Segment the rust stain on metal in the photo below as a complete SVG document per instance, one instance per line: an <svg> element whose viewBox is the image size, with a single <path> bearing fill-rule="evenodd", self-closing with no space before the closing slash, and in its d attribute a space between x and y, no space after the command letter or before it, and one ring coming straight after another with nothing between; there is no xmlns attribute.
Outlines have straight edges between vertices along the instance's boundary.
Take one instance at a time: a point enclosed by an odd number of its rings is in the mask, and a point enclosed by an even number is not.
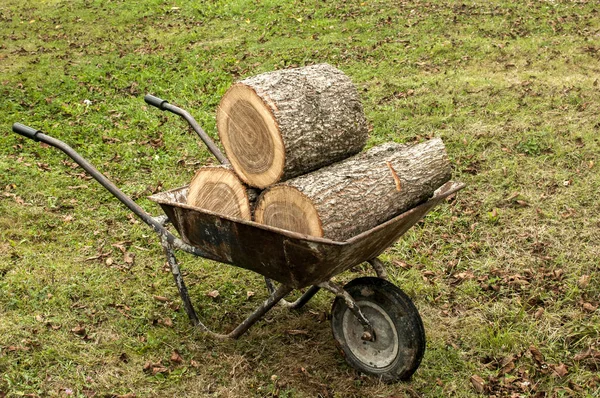
<svg viewBox="0 0 600 398"><path fill-rule="evenodd" d="M401 190L401 181L395 170L392 165L389 161L386 161L386 163L391 172L392 176L393 176L396 187L396 189L399 193Z"/></svg>

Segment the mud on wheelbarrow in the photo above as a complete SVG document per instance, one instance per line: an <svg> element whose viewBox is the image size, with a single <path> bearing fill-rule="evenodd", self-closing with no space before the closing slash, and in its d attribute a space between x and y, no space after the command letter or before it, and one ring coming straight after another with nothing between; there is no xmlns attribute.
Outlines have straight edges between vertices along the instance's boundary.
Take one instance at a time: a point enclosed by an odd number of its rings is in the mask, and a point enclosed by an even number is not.
<svg viewBox="0 0 600 398"><path fill-rule="evenodd" d="M343 242L304 235L248 221L236 219L186 205L187 187L170 190L149 197L161 206L166 215L153 218L68 145L31 127L15 123L12 130L23 136L58 148L71 158L158 234L186 312L192 323L216 338L238 338L275 305L279 303L291 309L300 309L322 288L335 294L331 322L334 337L348 363L358 370L390 382L409 378L418 368L425 350L425 334L421 318L411 299L400 289L388 281L383 264L377 257L395 242L437 204L464 187L461 183L449 182L439 188L429 200L390 220ZM264 276L270 295L261 305L231 332L224 334L214 333L200 321L192 304L175 256L175 249L215 261L251 270ZM227 159L189 113L154 96L147 95L144 100L152 106L174 113L184 118L221 163L228 164ZM332 277L364 262L371 263L377 277L362 277L353 280L343 287L331 281ZM284 299L293 289L309 288L295 301L290 303ZM180 239L167 229L169 222L179 235Z"/></svg>

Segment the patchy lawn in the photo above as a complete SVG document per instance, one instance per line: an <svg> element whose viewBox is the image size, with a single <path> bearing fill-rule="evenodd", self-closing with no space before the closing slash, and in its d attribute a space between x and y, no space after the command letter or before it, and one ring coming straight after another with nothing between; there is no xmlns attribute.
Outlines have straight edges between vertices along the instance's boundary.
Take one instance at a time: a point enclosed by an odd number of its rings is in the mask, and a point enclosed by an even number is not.
<svg viewBox="0 0 600 398"><path fill-rule="evenodd" d="M327 2L312 0L289 2L240 0L201 2L169 1L3 1L0 10L0 397L35 396L397 397L480 396L590 397L600 395L600 261L599 138L600 122L600 6L595 1L401 1ZM329 61L347 73L359 88L371 128L370 146L386 141L415 142L434 135L443 138L454 166L454 178L469 185L453 200L436 209L382 256L392 279L413 298L422 315L429 340L421 367L410 382L387 385L351 370L335 348L328 320L332 296L324 291L299 313L277 308L239 341L216 341L189 326L155 234L60 152L11 134L11 123L22 122L66 141L151 212L160 210L145 197L154 192L187 184L198 166L214 161L180 119L144 105L143 95L150 92L190 111L215 139L215 108L225 90L237 79L270 70ZM180 254L192 296L209 325L224 331L239 321L267 295L260 275ZM341 283L372 272L361 266L336 278ZM206 294L218 289L218 299Z"/></svg>

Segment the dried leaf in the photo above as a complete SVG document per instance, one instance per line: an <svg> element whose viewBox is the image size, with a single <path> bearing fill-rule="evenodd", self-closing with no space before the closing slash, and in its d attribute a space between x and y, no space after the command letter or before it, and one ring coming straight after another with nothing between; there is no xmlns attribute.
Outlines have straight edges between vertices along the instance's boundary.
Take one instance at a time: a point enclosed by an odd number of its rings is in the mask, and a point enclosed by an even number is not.
<svg viewBox="0 0 600 398"><path fill-rule="evenodd" d="M308 331L304 330L299 330L291 329L293 330L288 330L285 332L289 335L308 335Z"/></svg>
<svg viewBox="0 0 600 398"><path fill-rule="evenodd" d="M114 262L113 258L112 257L108 257L105 262L107 266L111 266Z"/></svg>
<svg viewBox="0 0 600 398"><path fill-rule="evenodd" d="M590 280L590 275L584 274L578 280L578 285L581 289L585 289L589 284Z"/></svg>
<svg viewBox="0 0 600 398"><path fill-rule="evenodd" d="M568 369L565 364L561 363L558 365L550 365L550 367L553 371L553 374L558 377L561 378L567 375L568 373Z"/></svg>
<svg viewBox="0 0 600 398"><path fill-rule="evenodd" d="M127 252L126 252L124 256L124 262L127 264L132 265L134 262L135 257L135 253Z"/></svg>
<svg viewBox="0 0 600 398"><path fill-rule="evenodd" d="M515 369L514 359L513 355L508 357L504 358L501 363L501 369L499 370L498 377L511 372L511 371Z"/></svg>
<svg viewBox="0 0 600 398"><path fill-rule="evenodd" d="M529 348L530 351L535 362L540 366L544 364L544 359L542 353L533 345L532 344Z"/></svg>
<svg viewBox="0 0 600 398"><path fill-rule="evenodd" d="M84 336L86 333L85 327L79 325L71 329L71 333L72 332L75 334L80 336Z"/></svg>
<svg viewBox="0 0 600 398"><path fill-rule="evenodd" d="M210 297L214 299L218 297L220 295L218 290L214 290L207 293L206 292L206 296Z"/></svg>
<svg viewBox="0 0 600 398"><path fill-rule="evenodd" d="M154 295L153 298L158 301L163 302L167 302L169 301L168 298L167 298L163 296Z"/></svg>
<svg viewBox="0 0 600 398"><path fill-rule="evenodd" d="M545 311L543 307L541 307L535 312L534 317L536 319L540 319L543 315Z"/></svg>
<svg viewBox="0 0 600 398"><path fill-rule="evenodd" d="M166 318L162 320L162 324L168 327L172 327L173 326L173 322L172 322L171 318Z"/></svg>
<svg viewBox="0 0 600 398"><path fill-rule="evenodd" d="M251 291L247 291L247 299L249 299L254 296L255 296L255 292Z"/></svg>
<svg viewBox="0 0 600 398"><path fill-rule="evenodd" d="M480 394L484 392L485 388L485 383L483 379L478 375L472 375L470 379L471 382L476 391Z"/></svg>
<svg viewBox="0 0 600 398"><path fill-rule="evenodd" d="M581 352L574 357L573 360L578 362L586 359L591 358L600 360L600 351L598 351L592 348L588 348L588 349L582 352Z"/></svg>
<svg viewBox="0 0 600 398"><path fill-rule="evenodd" d="M177 350L173 350L170 358L171 362L178 364L181 364L183 361L183 359L179 352Z"/></svg>
<svg viewBox="0 0 600 398"><path fill-rule="evenodd" d="M165 367L163 366L156 366L152 368L152 375L155 375L161 373L161 374L169 372L167 371L169 370Z"/></svg>
<svg viewBox="0 0 600 398"><path fill-rule="evenodd" d="M190 366L192 366L194 368L199 368L199 366L200 366L198 362L192 359L191 361L190 359Z"/></svg>
<svg viewBox="0 0 600 398"><path fill-rule="evenodd" d="M588 312L593 312L597 310L599 308L588 302L584 302L582 305L583 309Z"/></svg>

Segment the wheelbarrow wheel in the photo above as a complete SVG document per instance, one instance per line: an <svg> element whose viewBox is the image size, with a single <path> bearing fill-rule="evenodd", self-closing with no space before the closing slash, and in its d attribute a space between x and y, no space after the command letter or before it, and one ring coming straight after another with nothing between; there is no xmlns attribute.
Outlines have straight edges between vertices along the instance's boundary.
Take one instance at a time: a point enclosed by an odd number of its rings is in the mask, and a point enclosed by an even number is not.
<svg viewBox="0 0 600 398"><path fill-rule="evenodd" d="M343 298L337 297L333 303L331 323L334 337L348 364L363 373L379 377L386 382L392 382L409 379L419 366L425 350L425 333L421 318L411 299L403 291L393 284L383 279L372 277L364 277L352 280L343 288L352 296L367 320L371 323L375 335L372 341L363 340L364 328L349 308Z"/></svg>

